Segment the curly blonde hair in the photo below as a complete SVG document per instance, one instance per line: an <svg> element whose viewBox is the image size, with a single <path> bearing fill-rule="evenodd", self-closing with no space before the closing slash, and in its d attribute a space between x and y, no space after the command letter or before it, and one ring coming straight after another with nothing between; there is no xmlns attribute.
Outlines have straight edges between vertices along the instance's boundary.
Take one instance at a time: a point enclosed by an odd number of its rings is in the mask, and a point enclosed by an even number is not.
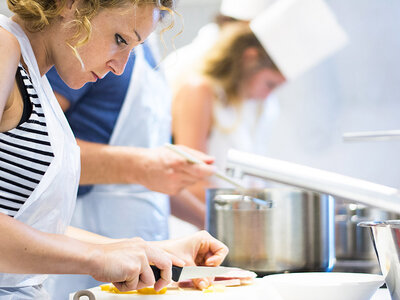
<svg viewBox="0 0 400 300"><path fill-rule="evenodd" d="M239 91L240 83L247 77L264 68L268 68L279 72L279 70L257 38L251 30L248 24L242 23L228 24L222 31L218 42L207 53L204 58L200 67L200 74L221 85L225 92L226 100L227 104L235 103L239 102ZM257 50L257 59L249 65L245 66L243 62L244 53L248 48L253 48Z"/></svg>
<svg viewBox="0 0 400 300"><path fill-rule="evenodd" d="M75 34L70 40L79 40L72 48L80 47L86 43L90 37L92 28L90 20L98 14L100 10L107 8L119 8L128 5L138 5L153 4L161 10L161 19L168 13L173 15L177 0L87 0L79 2L79 6L75 13L75 19L71 24L76 30ZM57 18L66 5L67 0L6 0L10 10L21 18L25 22L27 30L34 32L42 30L51 23L53 19ZM173 26L173 20L166 29L167 30Z"/></svg>

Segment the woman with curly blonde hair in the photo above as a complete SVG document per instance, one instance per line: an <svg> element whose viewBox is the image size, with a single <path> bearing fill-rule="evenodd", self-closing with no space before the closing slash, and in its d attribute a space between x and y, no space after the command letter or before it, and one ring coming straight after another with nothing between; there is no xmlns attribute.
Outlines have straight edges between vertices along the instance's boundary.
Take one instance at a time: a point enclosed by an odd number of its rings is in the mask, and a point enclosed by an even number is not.
<svg viewBox="0 0 400 300"><path fill-rule="evenodd" d="M65 83L74 88L79 88L87 82L97 80L109 72L121 74L132 49L143 41L151 33L166 11L173 10L174 0L8 0L8 6L14 14L10 19L0 15L0 139L0 296L9 299L43 299L48 297L42 286L47 274L88 274L100 281L112 282L122 291L130 290L152 285L159 290L171 281L171 265L195 264L216 265L221 263L228 249L221 243L204 232L177 241L146 242L140 239L115 240L67 227L71 218L75 203L80 171L79 148L45 76L47 72L53 65ZM161 271L161 278L156 282L149 264L155 264Z"/></svg>

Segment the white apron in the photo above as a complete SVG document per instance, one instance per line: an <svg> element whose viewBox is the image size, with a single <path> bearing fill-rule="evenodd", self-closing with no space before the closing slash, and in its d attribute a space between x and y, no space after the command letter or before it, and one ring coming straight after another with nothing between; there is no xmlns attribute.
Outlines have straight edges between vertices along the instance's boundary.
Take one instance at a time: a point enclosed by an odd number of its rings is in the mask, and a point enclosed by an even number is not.
<svg viewBox="0 0 400 300"><path fill-rule="evenodd" d="M15 22L0 14L0 26L16 36L21 47L22 56L28 68L32 83L39 97L46 119L49 137L54 157L41 181L15 216L16 219L34 228L45 232L63 234L70 221L74 208L80 173L80 159L79 148L76 143L74 136L64 115L45 76L41 77L35 57L29 41L22 29ZM32 294L30 294L29 286L40 286L46 277L46 275L3 274L0 277L0 299L29 299L43 294L36 288L32 289ZM3 287L14 288L14 293L10 296L8 291L2 291ZM17 294L20 286L24 292Z"/></svg>
<svg viewBox="0 0 400 300"><path fill-rule="evenodd" d="M140 185L112 185L95 185L91 192L78 198L76 209L73 217L72 224L93 232L113 238L122 238L139 236L146 240L160 240L168 238L169 197L167 195L151 191ZM110 145L143 147L152 148L164 145L170 138L170 125L171 121L170 112L170 92L161 73L151 68L145 59L143 48L139 47L135 50L136 58L127 94L110 140Z"/></svg>
<svg viewBox="0 0 400 300"><path fill-rule="evenodd" d="M168 238L169 197L164 194L153 192L140 185L96 185L89 193L78 198L74 215L71 225L78 227L103 235L115 238L122 238L139 236L147 240L159 240ZM110 145L145 147L149 148L161 146L170 140L170 125L171 121L170 110L171 97L169 89L161 72L152 69L145 60L142 47L135 48L136 58L130 84L120 113L110 141ZM73 275L57 275L50 278L46 286L54 299L67 299L67 295L78 290L89 288L101 284L89 276Z"/></svg>

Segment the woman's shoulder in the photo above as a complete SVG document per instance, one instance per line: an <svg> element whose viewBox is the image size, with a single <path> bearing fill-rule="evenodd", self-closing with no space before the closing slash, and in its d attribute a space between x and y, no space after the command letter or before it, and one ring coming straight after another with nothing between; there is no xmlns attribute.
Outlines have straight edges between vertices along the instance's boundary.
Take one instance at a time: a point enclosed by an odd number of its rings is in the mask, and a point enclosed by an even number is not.
<svg viewBox="0 0 400 300"><path fill-rule="evenodd" d="M0 57L2 62L9 61L13 61L17 63L19 62L21 54L21 50L20 45L15 35L5 29L1 27L0 28ZM4 63L1 64L4 65Z"/></svg>
<svg viewBox="0 0 400 300"><path fill-rule="evenodd" d="M4 47L5 50L9 49L8 54L14 54L19 56L21 51L20 46L18 40L15 35L10 32L2 27L0 25L0 48L2 51Z"/></svg>
<svg viewBox="0 0 400 300"><path fill-rule="evenodd" d="M211 114L212 109L215 96L214 90L212 85L206 78L199 76L194 76L190 78L187 78L175 95L173 101L173 109L176 110L184 111L189 114L191 112L196 115L200 114L204 116Z"/></svg>
<svg viewBox="0 0 400 300"><path fill-rule="evenodd" d="M189 94L193 97L198 98L208 99L210 100L214 98L215 96L215 89L214 85L211 80L203 76L197 75L193 75L186 79L184 83L182 83L181 87L178 92L180 93L178 94Z"/></svg>

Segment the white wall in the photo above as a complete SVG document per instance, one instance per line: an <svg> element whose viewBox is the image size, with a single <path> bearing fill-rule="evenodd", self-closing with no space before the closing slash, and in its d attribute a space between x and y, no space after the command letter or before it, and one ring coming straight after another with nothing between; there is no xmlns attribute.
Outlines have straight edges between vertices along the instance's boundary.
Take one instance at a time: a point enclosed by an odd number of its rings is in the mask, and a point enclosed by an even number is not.
<svg viewBox="0 0 400 300"><path fill-rule="evenodd" d="M11 13L8 8L7 3L7 1L6 0L2 0L0 3L0 14L6 15L9 16L11 15Z"/></svg>
<svg viewBox="0 0 400 300"><path fill-rule="evenodd" d="M184 23L182 28L181 20L177 15L176 20L176 25L174 29L169 32L166 32L165 37L168 49L168 52L172 51L173 49L170 42L171 38L181 29L183 28L183 32L174 40L175 47L179 48L191 42L196 35L199 29L204 25L208 23L213 21L216 14L218 13L221 1L222 0L180 0L178 3L177 11L183 18Z"/></svg>
<svg viewBox="0 0 400 300"><path fill-rule="evenodd" d="M294 81L288 83L277 91L280 105L281 114L273 129L272 136L268 135L270 144L264 153L269 156L329 170L400 188L400 141L382 142L343 143L342 134L348 131L369 130L400 129L400 0L326 0L347 32L350 38L350 44L339 53ZM220 0L181 0L178 10L185 17L185 31L176 41L177 48L191 41L200 27L210 21L217 11L220 4Z"/></svg>
<svg viewBox="0 0 400 300"><path fill-rule="evenodd" d="M392 0L327 0L328 4L332 7L351 39L350 43L344 50L298 79L286 85L277 92L281 106L281 116L275 127L266 154L273 157L329 170L400 188L400 141L381 142L343 143L342 134L348 131L393 129L400 129L400 1Z"/></svg>

